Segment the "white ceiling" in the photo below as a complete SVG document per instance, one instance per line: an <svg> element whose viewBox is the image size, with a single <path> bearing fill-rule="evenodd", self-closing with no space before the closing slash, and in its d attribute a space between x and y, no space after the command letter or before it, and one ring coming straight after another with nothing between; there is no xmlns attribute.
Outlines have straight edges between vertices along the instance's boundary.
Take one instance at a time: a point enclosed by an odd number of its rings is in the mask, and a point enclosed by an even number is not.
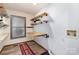
<svg viewBox="0 0 79 59"><path fill-rule="evenodd" d="M9 9L16 10L24 12L30 13L34 15L37 13L43 8L48 5L50 4L48 3L37 3L37 5L33 5L33 3L4 3L3 5L7 8Z"/></svg>

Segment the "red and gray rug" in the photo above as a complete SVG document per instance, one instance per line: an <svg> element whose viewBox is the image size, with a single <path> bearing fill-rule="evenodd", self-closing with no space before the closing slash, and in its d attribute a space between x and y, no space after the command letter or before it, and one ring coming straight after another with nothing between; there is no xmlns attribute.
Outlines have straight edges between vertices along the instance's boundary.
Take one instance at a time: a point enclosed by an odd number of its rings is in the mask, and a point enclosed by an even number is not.
<svg viewBox="0 0 79 59"><path fill-rule="evenodd" d="M47 51L47 50L35 42L33 41L27 41L29 42L24 42L16 44L9 45L4 47L1 53L0 54L1 55L40 55L45 52Z"/></svg>

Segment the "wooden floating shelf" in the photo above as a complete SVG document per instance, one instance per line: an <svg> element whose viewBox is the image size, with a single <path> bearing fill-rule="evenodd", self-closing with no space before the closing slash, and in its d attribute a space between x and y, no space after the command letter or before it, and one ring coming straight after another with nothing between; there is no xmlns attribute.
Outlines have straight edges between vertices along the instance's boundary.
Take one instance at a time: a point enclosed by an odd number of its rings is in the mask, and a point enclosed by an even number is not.
<svg viewBox="0 0 79 59"><path fill-rule="evenodd" d="M50 37L46 34L41 32L28 32L27 34L31 37L37 37L44 36L46 38Z"/></svg>
<svg viewBox="0 0 79 59"><path fill-rule="evenodd" d="M30 20L32 21L36 20L38 18L42 18L44 16L48 16L48 13L45 12L41 14L40 15L33 18Z"/></svg>

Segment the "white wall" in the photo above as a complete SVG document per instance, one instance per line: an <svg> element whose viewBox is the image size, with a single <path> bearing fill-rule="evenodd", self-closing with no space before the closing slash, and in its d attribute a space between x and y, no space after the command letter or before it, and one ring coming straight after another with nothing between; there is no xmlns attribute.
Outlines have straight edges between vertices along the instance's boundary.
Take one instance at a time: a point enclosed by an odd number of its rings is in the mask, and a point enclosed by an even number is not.
<svg viewBox="0 0 79 59"><path fill-rule="evenodd" d="M40 13L43 11L49 12L48 13L51 18L52 18L53 22L49 23L50 26L52 30L52 32L54 36L55 37L51 38L48 40L49 48L54 54L79 54L79 45L78 47L79 43L79 29L78 31L79 27L78 25L79 23L79 4L51 4L50 6L41 11ZM66 34L66 30L74 30L72 29L77 30L77 37L76 38L70 37L69 38ZM38 41L38 43L40 43L42 46L42 43L44 47L44 45L42 41L40 39L37 39L35 40ZM39 42L39 41L40 40L42 42Z"/></svg>
<svg viewBox="0 0 79 59"><path fill-rule="evenodd" d="M41 33L48 34L49 36L53 35L50 33L52 33L50 28L49 25L50 24L44 23L43 24L35 25L34 30L34 31L39 32L43 32ZM46 38L42 36L41 37L37 37L35 41L41 45L45 48L48 49L49 47L48 46L48 42L49 38Z"/></svg>
<svg viewBox="0 0 79 59"><path fill-rule="evenodd" d="M33 16L33 15L26 13L18 11L10 10L6 9L9 16L8 20L7 18L7 22L9 26L8 30L7 28L7 33L9 33L8 39L7 37L6 40L4 42L5 44L3 45L7 45L16 43L25 41L32 40L27 38L29 37L15 39L10 39L10 15L13 15L26 17L26 26L30 26L30 20ZM26 32L30 32L34 30L31 29L26 29Z"/></svg>

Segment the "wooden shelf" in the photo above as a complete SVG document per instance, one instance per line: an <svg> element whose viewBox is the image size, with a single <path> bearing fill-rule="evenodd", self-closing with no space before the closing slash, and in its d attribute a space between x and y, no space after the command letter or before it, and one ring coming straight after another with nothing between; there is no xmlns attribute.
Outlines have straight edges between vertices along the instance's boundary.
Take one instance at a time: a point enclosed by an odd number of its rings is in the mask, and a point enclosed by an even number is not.
<svg viewBox="0 0 79 59"><path fill-rule="evenodd" d="M34 36L44 35L44 33L38 32L29 32L27 33L29 36L33 36L36 37Z"/></svg>
<svg viewBox="0 0 79 59"><path fill-rule="evenodd" d="M34 21L38 19L38 18L42 18L44 16L48 16L48 13L45 12L31 19L31 21Z"/></svg>
<svg viewBox="0 0 79 59"><path fill-rule="evenodd" d="M48 13L45 12L31 19L32 23L31 25L33 25L42 24L43 22L47 23L49 21L44 20L46 21L43 21L39 20L44 16L48 16Z"/></svg>
<svg viewBox="0 0 79 59"><path fill-rule="evenodd" d="M38 37L43 36L47 38L48 37L49 37L46 33L38 32L27 32L27 36L28 35L31 37Z"/></svg>

